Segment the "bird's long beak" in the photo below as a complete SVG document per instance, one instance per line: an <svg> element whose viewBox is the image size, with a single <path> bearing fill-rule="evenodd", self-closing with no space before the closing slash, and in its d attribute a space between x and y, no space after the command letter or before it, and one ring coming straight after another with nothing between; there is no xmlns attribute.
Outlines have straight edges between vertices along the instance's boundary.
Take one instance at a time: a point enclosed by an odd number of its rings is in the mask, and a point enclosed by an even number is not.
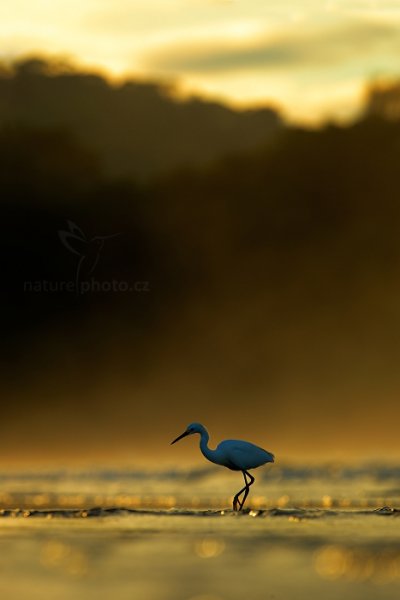
<svg viewBox="0 0 400 600"><path fill-rule="evenodd" d="M187 436L188 435L190 434L188 433L190 432L186 431L184 433L179 436L173 441L172 440L171 445L175 443L181 439Z"/></svg>

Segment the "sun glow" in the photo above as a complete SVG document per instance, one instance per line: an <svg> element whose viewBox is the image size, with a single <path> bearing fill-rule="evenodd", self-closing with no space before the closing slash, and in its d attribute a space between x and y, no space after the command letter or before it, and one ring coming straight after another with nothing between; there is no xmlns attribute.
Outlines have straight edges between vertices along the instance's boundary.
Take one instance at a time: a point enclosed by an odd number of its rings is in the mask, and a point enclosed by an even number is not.
<svg viewBox="0 0 400 600"><path fill-rule="evenodd" d="M78 65L107 72L112 77L134 76L167 79L180 82L180 93L196 93L226 99L229 103L253 105L272 101L281 106L289 118L310 123L332 118L342 121L353 117L360 108L363 87L374 75L397 76L400 72L397 59L400 48L400 9L396 2L326 0L325 4L315 0L286 0L278 5L271 0L225 1L174 0L170 2L151 0L144 4L137 1L117 0L112 5L104 0L61 0L56 3L46 0L38 0L34 6L27 0L18 0L0 6L0 32L3 42L0 57L5 61L15 57L37 54L70 58Z"/></svg>

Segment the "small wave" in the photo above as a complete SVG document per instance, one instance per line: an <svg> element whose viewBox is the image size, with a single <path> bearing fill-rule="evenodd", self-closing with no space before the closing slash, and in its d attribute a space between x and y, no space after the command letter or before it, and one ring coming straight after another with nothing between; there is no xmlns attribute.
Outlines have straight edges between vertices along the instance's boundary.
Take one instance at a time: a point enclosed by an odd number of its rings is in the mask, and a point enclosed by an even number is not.
<svg viewBox="0 0 400 600"><path fill-rule="evenodd" d="M329 517L386 516L400 517L400 509L385 506L374 510L341 510L319 509L287 508L275 508L262 510L248 509L235 513L232 509L214 510L195 510L178 508L166 509L138 509L114 507L105 508L99 507L80 509L35 509L29 510L16 508L0 510L0 518L20 518L71 519L137 516L145 515L158 516L226 517L244 518L242 517L261 518L286 517L292 520L313 519L319 519Z"/></svg>

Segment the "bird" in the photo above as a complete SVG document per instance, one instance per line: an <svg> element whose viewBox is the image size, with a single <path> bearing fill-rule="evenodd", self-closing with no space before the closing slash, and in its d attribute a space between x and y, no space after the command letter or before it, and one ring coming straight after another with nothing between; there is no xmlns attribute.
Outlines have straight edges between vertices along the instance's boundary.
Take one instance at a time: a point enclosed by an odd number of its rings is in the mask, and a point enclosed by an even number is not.
<svg viewBox="0 0 400 600"><path fill-rule="evenodd" d="M223 440L214 451L208 447L209 434L205 426L200 423L195 422L188 425L184 432L171 442L171 445L185 437L196 433L200 434L200 449L205 458L214 463L228 468L235 471L241 471L244 477L245 485L234 497L233 502L233 511L242 511L251 486L256 479L247 471L258 467L267 463L273 463L275 459L274 454L257 446L250 442L239 440ZM239 497L244 493L242 501Z"/></svg>

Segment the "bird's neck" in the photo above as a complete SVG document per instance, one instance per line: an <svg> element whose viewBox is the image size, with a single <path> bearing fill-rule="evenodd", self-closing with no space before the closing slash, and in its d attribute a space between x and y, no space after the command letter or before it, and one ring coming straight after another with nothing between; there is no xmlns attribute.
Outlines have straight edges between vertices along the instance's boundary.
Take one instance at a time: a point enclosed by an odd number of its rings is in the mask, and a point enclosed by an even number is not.
<svg viewBox="0 0 400 600"><path fill-rule="evenodd" d="M213 450L208 447L209 435L207 431L206 430L201 433L200 444L200 449L202 453L206 458L212 462L215 462L215 450Z"/></svg>

